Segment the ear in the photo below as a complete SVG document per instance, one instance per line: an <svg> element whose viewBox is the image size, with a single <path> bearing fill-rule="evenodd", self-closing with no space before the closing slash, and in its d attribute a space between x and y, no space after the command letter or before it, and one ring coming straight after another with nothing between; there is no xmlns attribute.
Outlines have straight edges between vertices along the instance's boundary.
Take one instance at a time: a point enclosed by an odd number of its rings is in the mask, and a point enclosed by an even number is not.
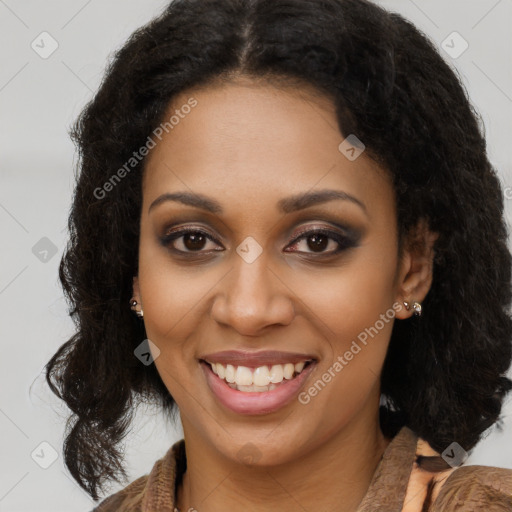
<svg viewBox="0 0 512 512"><path fill-rule="evenodd" d="M396 317L400 319L405 319L410 317L415 313L411 306L414 301L421 303L424 299L429 291L432 283L433 275L433 266L435 253L434 248L434 244L440 233L432 232L429 228L426 219L421 219L416 228L412 230L404 244L404 252L399 267L398 278L398 288L396 300L402 305L402 308L396 312ZM404 304L404 300L410 304L411 309L407 310Z"/></svg>

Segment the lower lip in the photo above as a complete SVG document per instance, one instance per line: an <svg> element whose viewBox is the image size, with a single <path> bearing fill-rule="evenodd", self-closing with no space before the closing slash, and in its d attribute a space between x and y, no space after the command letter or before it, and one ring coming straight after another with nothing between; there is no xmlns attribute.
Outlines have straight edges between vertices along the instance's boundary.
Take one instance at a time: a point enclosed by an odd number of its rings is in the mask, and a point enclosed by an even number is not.
<svg viewBox="0 0 512 512"><path fill-rule="evenodd" d="M314 362L310 363L300 374L293 379L284 381L276 388L270 391L262 392L244 392L231 388L225 381L214 374L210 367L207 363L201 362L202 369L205 374L207 382L211 390L218 400L226 407L235 413L251 415L266 414L274 412L288 404L298 393L311 372L315 364Z"/></svg>

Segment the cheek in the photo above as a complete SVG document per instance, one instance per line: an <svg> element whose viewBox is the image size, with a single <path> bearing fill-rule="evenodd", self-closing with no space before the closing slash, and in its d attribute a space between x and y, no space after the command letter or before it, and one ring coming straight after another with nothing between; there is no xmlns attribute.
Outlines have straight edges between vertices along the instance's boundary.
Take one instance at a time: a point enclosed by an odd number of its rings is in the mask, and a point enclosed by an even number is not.
<svg viewBox="0 0 512 512"><path fill-rule="evenodd" d="M332 273L330 279L316 280L316 287L310 287L314 292L309 294L307 304L320 320L317 325L322 331L324 343L328 345L323 363L318 367L311 386L305 390L304 402L310 399L310 406L322 410L322 415L336 423L352 415L361 406L378 383L381 370L385 357L395 317L393 281L396 259L393 246L374 248L370 244L344 267Z"/></svg>
<svg viewBox="0 0 512 512"><path fill-rule="evenodd" d="M144 317L147 332L151 331L156 338L161 339L172 338L179 341L184 334L183 330L189 321L189 317L194 315L196 310L201 307L201 301L206 292L214 283L214 277L207 270L203 271L198 276L198 268L188 267L176 263L166 249L155 243L147 232L150 228L141 230L141 247L139 255L139 284L144 310Z"/></svg>
<svg viewBox="0 0 512 512"><path fill-rule="evenodd" d="M336 334L330 337L330 345L327 356L318 367L300 397L305 413L310 410L311 414L305 416L311 423L315 423L315 418L322 418L323 427L318 434L327 438L342 425L354 417L367 405L370 397L378 397L381 370L386 354L394 319L391 314L382 321L378 315L368 315L365 310L364 314L345 318L338 321Z"/></svg>
<svg viewBox="0 0 512 512"><path fill-rule="evenodd" d="M204 293L203 287L192 286L192 280L185 275L177 271L159 272L159 271L143 273L140 279L144 286L143 291L144 316L146 325L160 336L175 338L187 323L187 315L192 315L196 308L200 308L201 298Z"/></svg>
<svg viewBox="0 0 512 512"><path fill-rule="evenodd" d="M393 311L392 306L395 299L394 278L396 263L396 253L384 247L373 248L370 243L363 247L341 266L327 273L319 273L314 276L303 276L293 288L308 307L320 321L319 323L329 338L345 340L355 337L363 330L373 325L382 315Z"/></svg>
<svg viewBox="0 0 512 512"><path fill-rule="evenodd" d="M205 293L191 285L190 275L175 264L171 264L170 256L162 248L148 243L145 238L141 236L141 250L139 256L139 284L144 312L144 322L147 336L160 349L160 354L155 363L165 383L174 391L173 376L180 381L186 378L187 366L192 367L194 355L191 351L192 347L186 343L188 336L194 331L193 318L197 309L201 307L201 296Z"/></svg>

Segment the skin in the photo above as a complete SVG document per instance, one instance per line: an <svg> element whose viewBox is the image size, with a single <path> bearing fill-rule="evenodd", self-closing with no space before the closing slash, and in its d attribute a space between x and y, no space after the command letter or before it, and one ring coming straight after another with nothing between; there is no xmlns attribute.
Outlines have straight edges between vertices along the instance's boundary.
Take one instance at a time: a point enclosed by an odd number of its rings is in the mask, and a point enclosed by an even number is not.
<svg viewBox="0 0 512 512"><path fill-rule="evenodd" d="M431 285L434 234L420 224L421 248L406 247L402 260L398 258L395 194L388 173L364 154L350 162L337 148L346 136L339 131L333 103L307 87L290 89L239 78L228 83L191 90L174 99L170 114L193 96L199 104L157 144L148 157L144 175L138 276L134 278L133 295L142 305L147 336L161 351L154 364L179 407L186 443L188 468L177 496L181 512L193 507L201 512L235 509L257 511L336 510L342 512L354 511L365 494L378 463L390 440L384 437L379 425L380 375L394 322L410 317L402 301L423 301ZM371 326L398 301L396 314L345 367L307 405L294 400L276 412L262 415L239 415L223 407L210 391L198 361L198 356L223 350L276 350L314 354L318 363L302 389L308 389L344 354L362 331ZM278 200L308 191L332 189L346 192L365 204L366 211L349 200L333 200L285 215L277 210ZM332 238L317 253L307 236L294 243L300 228L326 228L343 234L335 223L349 226L359 234L358 242L335 255L322 256L340 247ZM171 200L147 210L160 195L180 191L201 193L219 202L224 212L214 214ZM206 239L195 246L184 236L164 247L160 240L173 222L172 230L188 226L201 229L221 243ZM250 235L264 251L253 263L246 263L235 250ZM238 453L249 445L257 455L252 462L241 460ZM179 257L170 247L189 252Z"/></svg>

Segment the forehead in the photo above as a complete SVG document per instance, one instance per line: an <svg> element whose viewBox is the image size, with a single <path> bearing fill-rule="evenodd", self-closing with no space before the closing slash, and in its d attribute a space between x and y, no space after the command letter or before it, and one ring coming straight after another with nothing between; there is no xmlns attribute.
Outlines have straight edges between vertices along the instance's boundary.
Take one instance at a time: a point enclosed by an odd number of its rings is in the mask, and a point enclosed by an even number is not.
<svg viewBox="0 0 512 512"><path fill-rule="evenodd" d="M165 116L164 122L170 120L146 161L143 190L144 205L146 209L160 194L188 190L216 197L227 206L239 209L248 204L274 208L281 197L319 189L337 189L358 197L375 209L389 208L395 197L388 174L363 153L355 160L349 159L339 148L346 137L339 129L334 105L331 100L314 93L309 89L277 88L271 85L244 82L219 85L188 91L174 98Z"/></svg>

